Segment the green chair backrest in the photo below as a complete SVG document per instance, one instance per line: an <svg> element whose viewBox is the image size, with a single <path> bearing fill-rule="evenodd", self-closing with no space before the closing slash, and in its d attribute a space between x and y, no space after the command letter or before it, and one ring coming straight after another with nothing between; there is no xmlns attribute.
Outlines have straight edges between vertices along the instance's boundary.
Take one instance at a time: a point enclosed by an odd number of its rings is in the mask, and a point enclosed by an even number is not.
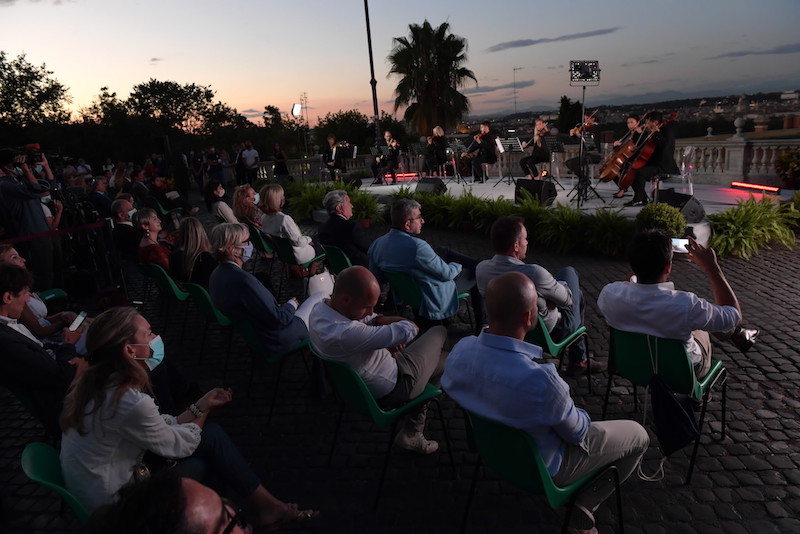
<svg viewBox="0 0 800 534"><path fill-rule="evenodd" d="M274 253L272 246L265 240L263 234L255 225L248 223L247 226L249 231L250 237L250 241L253 245L255 249L259 252L265 253L270 255Z"/></svg>
<svg viewBox="0 0 800 534"><path fill-rule="evenodd" d="M21 461L23 471L29 479L57 492L74 512L81 523L85 525L90 517L90 512L65 488L58 452L50 445L43 443L29 443L23 451Z"/></svg>
<svg viewBox="0 0 800 534"><path fill-rule="evenodd" d="M661 338L642 334L623 331L611 328L609 360L610 366L614 371L638 386L647 386L653 374L651 355L658 358L658 372L675 393L693 394L696 399L701 397L700 387L696 379L692 362L684 344L681 340Z"/></svg>
<svg viewBox="0 0 800 534"><path fill-rule="evenodd" d="M332 272L335 275L347 268L353 265L343 250L338 247L331 245L322 245L325 251L328 262Z"/></svg>
<svg viewBox="0 0 800 534"><path fill-rule="evenodd" d="M53 300L64 299L68 299L68 294L62 289L54 288L43 290L38 292L38 295L41 300L46 303Z"/></svg>
<svg viewBox="0 0 800 534"><path fill-rule="evenodd" d="M559 342L554 341L548 330L542 317L538 315L538 320L537 327L528 332L525 338L525 341L543 348L546 352L554 357L558 357L562 350L567 346L575 339L581 336L586 330L586 326L581 326L576 330Z"/></svg>
<svg viewBox="0 0 800 534"><path fill-rule="evenodd" d="M567 503L571 497L594 473L588 475L564 487L559 487L554 484L533 438L525 430L516 429L465 410L475 448L482 460L504 479L531 493L544 494L550 506L556 508Z"/></svg>
<svg viewBox="0 0 800 534"><path fill-rule="evenodd" d="M176 299L180 301L184 301L189 298L189 293L180 289L176 283L160 265L156 264L139 264L139 267L143 274L153 279L157 286L164 296L168 296Z"/></svg>
<svg viewBox="0 0 800 534"><path fill-rule="evenodd" d="M422 303L422 294L416 280L409 273L398 271L384 270L383 273L389 281L392 290L396 298L408 305L414 310L418 310Z"/></svg>
<svg viewBox="0 0 800 534"><path fill-rule="evenodd" d="M206 289L200 285L192 283L185 283L184 287L198 307L208 320L214 321L223 326L229 326L233 323L230 318L217 309Z"/></svg>
<svg viewBox="0 0 800 534"><path fill-rule="evenodd" d="M283 263L291 265L298 264L291 243L290 239L276 236L271 236L275 245L277 254L279 258Z"/></svg>

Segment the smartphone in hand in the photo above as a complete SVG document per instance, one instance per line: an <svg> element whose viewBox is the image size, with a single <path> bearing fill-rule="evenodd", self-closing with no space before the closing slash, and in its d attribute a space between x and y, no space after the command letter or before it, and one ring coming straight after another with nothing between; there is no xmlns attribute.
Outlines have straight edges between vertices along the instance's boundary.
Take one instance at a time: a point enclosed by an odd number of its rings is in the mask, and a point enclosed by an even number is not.
<svg viewBox="0 0 800 534"><path fill-rule="evenodd" d="M83 311L77 315L75 319L68 328L69 331L76 331L80 326L83 322L87 316L87 312Z"/></svg>
<svg viewBox="0 0 800 534"><path fill-rule="evenodd" d="M672 238L671 243L672 241L672 248L673 252L677 253L681 253L683 254L688 253L687 244L688 246L689 240L687 239Z"/></svg>

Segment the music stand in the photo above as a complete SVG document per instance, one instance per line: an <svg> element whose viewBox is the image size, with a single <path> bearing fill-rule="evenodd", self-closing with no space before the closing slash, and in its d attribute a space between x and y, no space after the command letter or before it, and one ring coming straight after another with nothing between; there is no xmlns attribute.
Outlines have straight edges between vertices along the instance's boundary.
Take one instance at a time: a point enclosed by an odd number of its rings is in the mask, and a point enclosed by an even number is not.
<svg viewBox="0 0 800 534"><path fill-rule="evenodd" d="M506 155L507 171L497 183L492 187L495 187L506 180L507 185L511 185L512 181L516 186L516 181L511 171L511 153L522 153L523 151L519 138L514 137L512 138L497 138L503 150L501 152L500 157L502 158L504 154Z"/></svg>
<svg viewBox="0 0 800 534"><path fill-rule="evenodd" d="M453 175L450 179L455 178L458 184L460 184L463 178L459 169L459 162L463 153L466 152L467 146L460 140L456 140L448 144L453 156L451 160L451 164L453 168Z"/></svg>
<svg viewBox="0 0 800 534"><path fill-rule="evenodd" d="M383 168L383 161L389 161L390 163L388 169L392 177L394 183L396 183L396 166L398 162L395 158L395 152L399 152L399 150L388 146L383 145L376 148L380 151L381 160L379 163L379 168ZM385 172L381 170L381 175L380 177L382 182L386 181ZM383 159L388 157L388 160Z"/></svg>
<svg viewBox="0 0 800 534"><path fill-rule="evenodd" d="M552 168L556 153L564 153L565 151L563 142L555 135L544 135L542 138L547 148L550 155L550 160L548 164L548 180L553 181L563 190L566 188L559 182L558 177L553 177L553 170Z"/></svg>

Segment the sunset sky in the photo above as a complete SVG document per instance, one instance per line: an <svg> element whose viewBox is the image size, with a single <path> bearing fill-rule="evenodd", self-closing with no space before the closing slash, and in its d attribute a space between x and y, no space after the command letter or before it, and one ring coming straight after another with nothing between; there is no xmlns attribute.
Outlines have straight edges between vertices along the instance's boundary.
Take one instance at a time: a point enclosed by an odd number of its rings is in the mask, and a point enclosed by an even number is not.
<svg viewBox="0 0 800 534"><path fill-rule="evenodd" d="M536 0L472 1L371 0L369 7L380 110L392 113L395 78L387 78L392 38L407 35L409 24L450 22L452 32L468 40L468 66L479 80L461 90L470 97L474 116L514 112L514 76L516 72L517 111L555 109L562 94L579 100L581 89L569 86L569 60L600 60L601 85L587 89L587 104L646 102L672 98L800 89L800 0L674 0L659 3L622 0L557 2ZM303 92L307 95L311 125L328 112L355 109L373 115L363 1L201 0L0 0L2 50L12 58L24 52L33 65L45 64L68 89L75 109L89 105L104 85L126 99L133 86L151 78L211 86L218 99L250 117L260 117L266 104L288 112Z"/></svg>

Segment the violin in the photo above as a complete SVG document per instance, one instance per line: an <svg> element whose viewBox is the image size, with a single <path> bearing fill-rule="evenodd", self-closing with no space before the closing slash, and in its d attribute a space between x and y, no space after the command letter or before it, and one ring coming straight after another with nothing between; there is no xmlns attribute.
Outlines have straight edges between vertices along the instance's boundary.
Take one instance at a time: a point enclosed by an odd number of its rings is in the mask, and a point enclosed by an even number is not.
<svg viewBox="0 0 800 534"><path fill-rule="evenodd" d="M598 110L595 110L585 121L576 125L577 126L570 131L570 136L577 136L588 130L590 128L595 124L593 120ZM593 124L588 124L590 120Z"/></svg>
<svg viewBox="0 0 800 534"><path fill-rule="evenodd" d="M549 126L546 122L543 127L537 130L534 130L534 136L530 140L526 142L523 146L527 147L533 142L537 140L537 138L541 137L545 135L549 132Z"/></svg>
<svg viewBox="0 0 800 534"><path fill-rule="evenodd" d="M485 133L479 133L475 135L473 140L468 147L466 151L461 154L461 157L466 159L469 158L473 158L477 155L471 153L471 152L475 143L481 144L483 140L487 134Z"/></svg>

